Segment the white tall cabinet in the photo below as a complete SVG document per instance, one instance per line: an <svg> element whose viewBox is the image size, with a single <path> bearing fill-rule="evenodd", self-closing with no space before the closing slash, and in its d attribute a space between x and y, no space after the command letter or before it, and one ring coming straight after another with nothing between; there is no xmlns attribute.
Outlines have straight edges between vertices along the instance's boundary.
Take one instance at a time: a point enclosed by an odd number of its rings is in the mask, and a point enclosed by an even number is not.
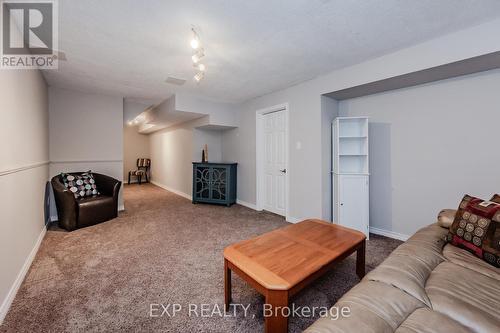
<svg viewBox="0 0 500 333"><path fill-rule="evenodd" d="M361 231L368 237L369 231L369 181L368 118L364 117L337 117L332 124L332 180L333 218L334 222L347 227Z"/></svg>

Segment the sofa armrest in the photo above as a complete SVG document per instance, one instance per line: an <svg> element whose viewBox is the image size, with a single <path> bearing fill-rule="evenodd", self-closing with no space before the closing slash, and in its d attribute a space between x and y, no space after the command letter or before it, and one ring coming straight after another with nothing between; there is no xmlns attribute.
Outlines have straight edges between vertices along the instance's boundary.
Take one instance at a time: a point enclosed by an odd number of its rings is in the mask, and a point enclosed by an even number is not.
<svg viewBox="0 0 500 333"><path fill-rule="evenodd" d="M446 228L450 228L453 223L457 210L455 209L442 209L438 215L437 220L439 226Z"/></svg>
<svg viewBox="0 0 500 333"><path fill-rule="evenodd" d="M95 178L97 188L100 193L107 196L111 196L117 199L121 183L120 181L116 179L102 174L94 173L93 172L94 180Z"/></svg>
<svg viewBox="0 0 500 333"><path fill-rule="evenodd" d="M72 230L76 229L77 225L76 200L72 192L67 189L59 180L59 176L52 177L51 183L54 193L56 205L58 216L58 221L60 225L64 228L68 230Z"/></svg>

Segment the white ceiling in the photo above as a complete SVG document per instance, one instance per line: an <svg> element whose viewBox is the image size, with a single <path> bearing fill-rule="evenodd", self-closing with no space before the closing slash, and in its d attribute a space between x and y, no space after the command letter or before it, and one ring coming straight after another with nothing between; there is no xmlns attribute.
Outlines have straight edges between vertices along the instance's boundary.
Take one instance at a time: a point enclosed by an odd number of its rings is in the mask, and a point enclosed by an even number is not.
<svg viewBox="0 0 500 333"><path fill-rule="evenodd" d="M141 102L162 100L179 91L218 101L239 102L290 86L336 69L357 63L454 31L500 17L500 0L323 0L198 0L169 1L161 0L59 0L59 48L65 52L68 60L60 63L59 71L44 71L50 85L85 91L122 96ZM191 25L199 26L206 54L207 75L200 85L194 83L189 42ZM164 82L168 75L188 79L184 86L178 87Z"/></svg>

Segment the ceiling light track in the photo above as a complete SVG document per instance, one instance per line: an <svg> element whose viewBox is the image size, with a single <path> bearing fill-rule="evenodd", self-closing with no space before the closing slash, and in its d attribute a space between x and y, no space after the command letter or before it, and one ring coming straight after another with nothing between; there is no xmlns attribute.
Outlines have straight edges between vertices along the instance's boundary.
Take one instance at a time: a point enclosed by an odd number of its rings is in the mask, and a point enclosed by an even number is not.
<svg viewBox="0 0 500 333"><path fill-rule="evenodd" d="M193 67L196 69L196 73L194 77L195 82L199 83L205 78L206 65L201 62L205 56L205 51L202 45L199 33L193 25L192 29L192 37L190 43L191 47L193 51L191 59L193 63Z"/></svg>

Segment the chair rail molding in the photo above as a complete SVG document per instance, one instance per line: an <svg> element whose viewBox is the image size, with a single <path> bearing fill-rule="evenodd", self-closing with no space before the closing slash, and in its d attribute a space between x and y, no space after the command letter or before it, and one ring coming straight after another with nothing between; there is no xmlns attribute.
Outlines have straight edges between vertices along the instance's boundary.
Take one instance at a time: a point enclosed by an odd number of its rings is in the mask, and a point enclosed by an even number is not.
<svg viewBox="0 0 500 333"><path fill-rule="evenodd" d="M123 162L123 159L93 159L91 160L60 160L50 161L50 164L63 164L82 163L119 163Z"/></svg>
<svg viewBox="0 0 500 333"><path fill-rule="evenodd" d="M51 162L49 161L42 161L40 162L36 162L23 165L15 167L2 170L0 170L0 176L3 176L15 173L20 172L31 169L36 168L47 165Z"/></svg>

